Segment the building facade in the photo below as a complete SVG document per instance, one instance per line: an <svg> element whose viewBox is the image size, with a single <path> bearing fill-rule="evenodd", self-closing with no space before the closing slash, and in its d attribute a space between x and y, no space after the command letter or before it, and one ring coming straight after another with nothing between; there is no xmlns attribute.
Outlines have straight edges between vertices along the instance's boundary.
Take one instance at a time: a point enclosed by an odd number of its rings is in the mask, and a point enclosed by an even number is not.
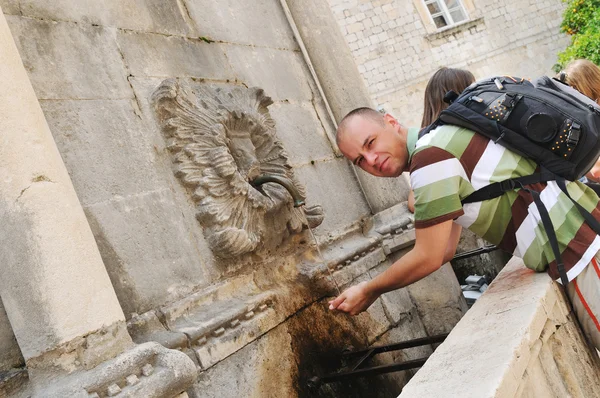
<svg viewBox="0 0 600 398"><path fill-rule="evenodd" d="M469 69L478 79L496 75L509 75L531 78L552 73L552 67L556 62L558 53L568 45L569 38L560 32L560 25L565 4L559 0L528 1L448 0L328 0L376 106L391 113L409 125L420 126L422 112L423 92L429 77L441 66Z"/></svg>

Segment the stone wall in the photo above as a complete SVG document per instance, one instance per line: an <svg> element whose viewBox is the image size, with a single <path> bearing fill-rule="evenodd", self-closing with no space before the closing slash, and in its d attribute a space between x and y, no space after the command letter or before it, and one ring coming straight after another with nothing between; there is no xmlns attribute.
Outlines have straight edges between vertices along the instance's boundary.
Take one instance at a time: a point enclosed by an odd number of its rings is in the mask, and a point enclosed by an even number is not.
<svg viewBox="0 0 600 398"><path fill-rule="evenodd" d="M171 171L171 162L148 99L164 78L171 77L213 85L260 86L274 101L270 111L277 125L277 133L290 155L290 163L307 189L309 201L322 205L327 216L316 234L323 236L340 234L368 212L353 174L346 161L335 156L326 135L332 124L323 113L308 72L282 12L274 1L262 1L250 7L241 2L216 6L214 2L191 2L185 8L182 2L142 1L128 7L119 1L79 3L74 9L70 2L20 1L17 14L6 16L35 90L91 225L126 315L145 312L160 303L174 301L203 286L239 271L239 266L218 261L208 249L187 194ZM345 202L343 212L337 205ZM342 196L332 197L330 191Z"/></svg>
<svg viewBox="0 0 600 398"><path fill-rule="evenodd" d="M564 5L560 0L528 1L511 0L500 2L462 0L468 15L468 21L453 27L436 30L422 0L329 0L335 16L356 60L359 69L377 106L384 108L409 125L420 125L422 112L422 95L429 77L441 66L469 69L478 78L499 74L507 74L529 78L552 73L551 68L556 61L556 54L568 45L568 36L558 33Z"/></svg>
<svg viewBox="0 0 600 398"><path fill-rule="evenodd" d="M39 350L38 369L45 370L20 395L35 395L39 380L54 382L53 395L84 389L92 394L145 391L166 374L180 393L190 378L189 361L177 350L189 355L200 379L188 392L192 396L220 396L231 388L263 397L267 390L275 396L308 396L306 377L334 370L338 364L327 362L349 343L361 348L377 342L397 341L449 330L467 308L449 266L413 287L385 295L358 318L330 314L325 302L341 288L376 275L414 243L414 228L405 206L396 204L407 197L406 183L402 178L378 190L362 191L353 167L337 153L332 138L335 124L280 0L218 2L199 0L82 1L0 0L2 9L28 76L85 215L97 246L85 248L100 254L112 287L125 316L128 329L104 329L74 338L80 348L51 352L52 360L62 363L66 354L76 366L92 367L107 358L92 349L88 363L72 359L92 346L112 347L111 361L84 373L66 378L45 368L46 346L33 338L26 342ZM258 128L276 142L261 163L294 179L297 189L306 195L306 221L291 205L291 198L274 185L255 190L243 179L227 186L213 185L203 191L199 180L231 176L219 158L181 158L181 146L189 145L183 153L194 153L201 139L183 144L172 137L185 137L191 119L196 133L200 122L207 122L207 134L222 138L234 158L253 145L256 152L267 140L253 135ZM242 192L256 199L257 207L242 203L250 224L264 215L258 248L229 258L215 248L212 226L201 224L211 215L218 221L239 202L219 202L222 193ZM24 365L7 320L0 315L0 347L7 347L0 358L0 372ZM408 378L409 372L357 384L366 392L381 387L382 395L395 395ZM70 279L52 292L85 291L82 284ZM305 226L311 223L324 256L322 261ZM273 206L266 215L255 213L270 192ZM206 115L209 107L229 119L227 126ZM335 395L351 386L326 386L323 394ZM57 228L56 235L67 240L75 229ZM427 348L402 355L414 358L431 352ZM78 269L79 264L69 260L60 270ZM439 294L432 300L424 294L435 286ZM170 383L162 383L161 396L168 396ZM215 157L224 146L202 152ZM24 323L16 337L30 335ZM12 315L28 319L12 305ZM236 130L242 121L251 134ZM214 193L212 208L203 200ZM60 263L60 253L53 253L52 263ZM36 265L24 252L23 263ZM252 163L244 176L249 178L256 164ZM32 355L23 352L29 370ZM83 300L102 305L94 296ZM21 144L41 149L35 141ZM374 207L368 196L382 200ZM249 144L235 147L236 138ZM131 339L140 346L130 350ZM241 92L246 108L238 102Z"/></svg>
<svg viewBox="0 0 600 398"><path fill-rule="evenodd" d="M583 336L562 288L544 273L536 273L524 267L520 259L513 258L440 346L414 378L403 389L401 398L417 398L427 396L494 397L498 398L527 397L597 397L600 390L600 359L596 350Z"/></svg>

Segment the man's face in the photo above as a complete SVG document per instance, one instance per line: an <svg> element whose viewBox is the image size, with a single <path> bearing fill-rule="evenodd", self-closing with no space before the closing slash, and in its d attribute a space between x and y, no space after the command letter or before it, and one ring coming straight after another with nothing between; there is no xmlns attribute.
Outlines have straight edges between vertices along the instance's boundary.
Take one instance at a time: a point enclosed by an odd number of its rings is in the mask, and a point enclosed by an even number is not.
<svg viewBox="0 0 600 398"><path fill-rule="evenodd" d="M395 177L400 175L406 168L408 156L405 137L400 132L401 125L391 115L387 114L383 117L383 125L368 117L358 115L351 118L348 122L340 139L339 147L344 156L361 168L372 175L384 177Z"/></svg>

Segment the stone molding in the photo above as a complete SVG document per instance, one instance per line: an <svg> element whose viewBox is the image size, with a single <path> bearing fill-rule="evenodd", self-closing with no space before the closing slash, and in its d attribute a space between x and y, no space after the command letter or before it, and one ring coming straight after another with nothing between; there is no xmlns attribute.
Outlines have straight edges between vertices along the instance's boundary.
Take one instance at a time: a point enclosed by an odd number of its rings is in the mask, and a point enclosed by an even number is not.
<svg viewBox="0 0 600 398"><path fill-rule="evenodd" d="M197 218L205 230L205 235L211 248L216 255L223 258L231 258L253 252L260 248L278 246L287 235L301 232L305 228L319 226L323 219L323 209L319 206L294 208L289 194L283 186L269 182L256 189L249 183L260 175L267 174L282 177L292 182L302 196L306 197L304 187L296 180L283 146L276 136L275 124L267 109L272 102L262 89L237 87L232 89L214 88L205 85L193 87L173 79L164 80L153 95L152 100L174 164L174 172L183 185L187 187L196 206Z"/></svg>
<svg viewBox="0 0 600 398"><path fill-rule="evenodd" d="M436 40L444 37L458 33L465 30L470 29L484 23L484 17L480 17L478 18L465 20L465 21L439 29L426 35L425 34L425 38L430 41Z"/></svg>
<svg viewBox="0 0 600 398"><path fill-rule="evenodd" d="M269 274L269 288L261 287L258 275L242 275L206 288L178 301L133 317L128 323L129 332L136 343L156 341L169 348L180 350L193 359L200 370L206 370L267 333L307 304L335 292L335 286L327 266L331 270L338 285L345 286L386 260L386 253L393 253L414 243L413 220L403 203L377 214L370 219L370 226L364 230L355 230L343 238L323 248L324 263L315 263L315 253L307 253L297 266L297 274L290 273L289 279L273 281L273 275Z"/></svg>
<svg viewBox="0 0 600 398"><path fill-rule="evenodd" d="M25 396L45 398L80 397L100 398L117 396L130 398L135 396L169 398L181 393L190 387L196 378L196 367L186 354L163 346L153 341L134 346L123 321L115 324L73 340L64 345L37 357L26 360L27 368L11 375L10 380L0 380L0 396L3 390L18 391Z"/></svg>
<svg viewBox="0 0 600 398"><path fill-rule="evenodd" d="M148 342L137 346L111 360L105 362L95 368L88 371L74 373L61 380L58 386L47 386L31 396L44 398L83 397L97 398L104 397L145 397L168 398L173 397L187 390L196 379L196 369L192 361L184 354L175 350L168 349L157 343Z"/></svg>
<svg viewBox="0 0 600 398"><path fill-rule="evenodd" d="M260 293L250 277L238 277L202 290L176 302L134 317L127 324L135 342L156 341L170 348L181 350L194 360L200 369L205 370L240 349L280 323L286 317L277 312L276 293L271 291Z"/></svg>
<svg viewBox="0 0 600 398"><path fill-rule="evenodd" d="M189 346L195 353L201 368L206 369L233 353L279 323L276 312L275 294L271 292L256 294L250 294L241 297L231 296L224 300L215 302L205 303L200 299L207 297L204 291L202 295L193 295L190 299L162 308L162 318L165 325L172 331L183 333L188 337ZM185 314L180 313L185 307Z"/></svg>

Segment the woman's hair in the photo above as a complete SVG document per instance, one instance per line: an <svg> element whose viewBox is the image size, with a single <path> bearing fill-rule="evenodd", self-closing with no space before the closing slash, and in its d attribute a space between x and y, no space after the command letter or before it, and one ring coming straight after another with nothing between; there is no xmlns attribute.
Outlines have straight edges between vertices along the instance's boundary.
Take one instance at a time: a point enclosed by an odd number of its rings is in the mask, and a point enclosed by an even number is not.
<svg viewBox="0 0 600 398"><path fill-rule="evenodd" d="M591 61L583 59L579 59L569 63L562 73L566 73L565 82L583 94L600 104L600 68Z"/></svg>
<svg viewBox="0 0 600 398"><path fill-rule="evenodd" d="M425 90L424 99L424 112L421 127L426 127L435 121L441 112L449 105L442 100L446 93L451 90L459 94L470 85L476 81L472 73L466 70L453 68L441 67L433 75L428 82Z"/></svg>

